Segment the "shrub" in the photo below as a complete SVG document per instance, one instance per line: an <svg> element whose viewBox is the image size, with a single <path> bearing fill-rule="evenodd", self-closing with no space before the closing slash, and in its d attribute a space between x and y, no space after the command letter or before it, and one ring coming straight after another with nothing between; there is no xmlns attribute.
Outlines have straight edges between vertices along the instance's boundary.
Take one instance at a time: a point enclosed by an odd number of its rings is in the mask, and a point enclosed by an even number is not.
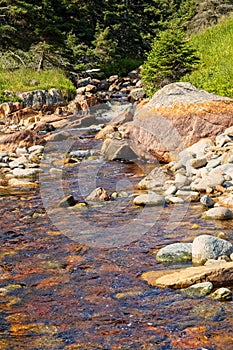
<svg viewBox="0 0 233 350"><path fill-rule="evenodd" d="M164 31L160 32L159 36L154 39L151 51L147 54L147 59L142 68L141 75L148 96L152 96L156 90L169 83L180 80L180 78L194 69L199 60L194 49L190 46L189 41L185 38L184 33L181 28L177 27L175 28L170 28Z"/></svg>

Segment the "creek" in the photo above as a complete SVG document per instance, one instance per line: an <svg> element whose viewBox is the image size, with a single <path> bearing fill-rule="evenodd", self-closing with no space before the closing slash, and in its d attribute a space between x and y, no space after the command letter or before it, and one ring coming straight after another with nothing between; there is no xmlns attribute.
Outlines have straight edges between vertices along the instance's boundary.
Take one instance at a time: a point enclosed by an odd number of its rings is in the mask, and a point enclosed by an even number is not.
<svg viewBox="0 0 233 350"><path fill-rule="evenodd" d="M163 208L135 208L132 203L132 196L138 192L136 185L152 168L151 164L112 162L104 161L99 154L101 142L94 139L95 129L75 129L70 131L69 141L47 146L41 164L43 172L38 179L40 184L39 189L2 192L0 198L1 232L0 263L1 279L0 296L0 349L5 350L15 349L52 350L67 349L108 349L112 350L135 349L231 349L233 344L232 331L233 325L232 308L233 302L224 303L206 298L194 298L184 295L178 291L151 287L141 279L141 273L151 270L166 270L168 267L156 262L153 252L157 249L174 242L191 242L197 236L204 233L215 234L216 231L225 231L231 241L233 237L232 229L228 222L214 222L201 220L201 206L195 202L185 206L170 205ZM103 186L109 193L122 192L120 197L112 201L68 208L58 208L59 199L71 194L81 203L89 192L97 186ZM96 155L72 163L64 164L65 157L67 150L95 150ZM169 267L176 268L181 266L177 264ZM59 169L52 172L51 168ZM183 268L189 264L182 264Z"/></svg>

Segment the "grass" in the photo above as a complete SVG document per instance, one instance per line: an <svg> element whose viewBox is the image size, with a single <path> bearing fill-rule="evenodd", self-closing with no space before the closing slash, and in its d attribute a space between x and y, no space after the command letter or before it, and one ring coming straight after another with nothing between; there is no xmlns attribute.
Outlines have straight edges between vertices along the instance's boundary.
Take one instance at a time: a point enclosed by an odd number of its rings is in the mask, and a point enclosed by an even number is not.
<svg viewBox="0 0 233 350"><path fill-rule="evenodd" d="M73 98L75 94L76 90L71 81L67 78L65 74L62 70L54 69L37 71L32 69L28 69L24 69L12 70L6 70L0 69L0 99L4 99L4 90L21 92L26 91L30 91L40 89L47 90L51 88L56 88L61 90L65 99L69 100Z"/></svg>
<svg viewBox="0 0 233 350"><path fill-rule="evenodd" d="M198 69L182 78L181 81L188 81L198 88L223 96L233 97L233 47L232 43L233 37L233 16L223 19L216 25L198 34L194 35L190 38L190 44L197 50L198 54L201 59L201 63Z"/></svg>

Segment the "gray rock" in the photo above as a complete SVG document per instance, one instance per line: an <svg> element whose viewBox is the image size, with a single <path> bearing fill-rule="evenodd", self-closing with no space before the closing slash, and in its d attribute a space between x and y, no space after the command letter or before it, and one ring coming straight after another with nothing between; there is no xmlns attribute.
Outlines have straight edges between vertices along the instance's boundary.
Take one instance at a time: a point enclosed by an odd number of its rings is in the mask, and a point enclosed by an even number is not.
<svg viewBox="0 0 233 350"><path fill-rule="evenodd" d="M172 83L167 85L161 89L156 93L154 95L148 104L148 107L153 107L157 108L162 107L171 107L175 104L176 105L199 103L208 101L229 100L229 98L215 95L207 92L203 90L199 90L191 84L187 82L180 82L176 83Z"/></svg>
<svg viewBox="0 0 233 350"><path fill-rule="evenodd" d="M62 200L60 202L58 206L61 207L65 208L66 207L75 206L77 202L72 195L70 195L66 197Z"/></svg>
<svg viewBox="0 0 233 350"><path fill-rule="evenodd" d="M166 180L166 176L163 171L161 167L155 167L150 173L139 182L138 187L138 188L143 189L152 189L157 187L161 187L165 184Z"/></svg>
<svg viewBox="0 0 233 350"><path fill-rule="evenodd" d="M138 158L134 151L131 148L127 141L119 139L113 139L105 150L104 155L108 160L122 160L129 161L134 160Z"/></svg>
<svg viewBox="0 0 233 350"><path fill-rule="evenodd" d="M167 246L159 250L156 256L156 260L160 262L174 262L191 261L192 259L192 243L175 243Z"/></svg>
<svg viewBox="0 0 233 350"><path fill-rule="evenodd" d="M155 193L149 193L147 194L142 194L136 197L135 197L133 202L135 205L139 205L141 206L146 205L157 206L164 205L165 203L165 198L162 196Z"/></svg>
<svg viewBox="0 0 233 350"><path fill-rule="evenodd" d="M34 109L41 109L42 106L47 105L64 105L65 103L64 99L60 90L53 88L52 88L47 91L48 90L37 90L26 92L21 93L17 93L17 94L21 100L22 100L25 107L30 107Z"/></svg>
<svg viewBox="0 0 233 350"><path fill-rule="evenodd" d="M228 256L232 253L233 249L233 245L229 242L223 239L218 238L210 235L200 235L194 239L192 247L192 259L194 263L203 264L209 259L216 259L220 256L222 255L226 255Z"/></svg>
<svg viewBox="0 0 233 350"><path fill-rule="evenodd" d="M191 286L187 288L183 289L181 289L182 292L190 296L205 296L211 293L211 292L213 288L213 284L210 282L201 282L203 283L198 283Z"/></svg>
<svg viewBox="0 0 233 350"><path fill-rule="evenodd" d="M233 214L231 210L227 208L219 206L220 207L215 207L210 209L207 211L203 213L202 217L206 219L224 220L226 220L233 219Z"/></svg>
<svg viewBox="0 0 233 350"><path fill-rule="evenodd" d="M216 300L227 301L233 300L232 299L232 291L227 288L222 287L218 289L215 292L210 294L209 297Z"/></svg>
<svg viewBox="0 0 233 350"><path fill-rule="evenodd" d="M134 100L136 101L144 97L145 96L145 92L144 88L137 88L133 89L130 93L130 97Z"/></svg>
<svg viewBox="0 0 233 350"><path fill-rule="evenodd" d="M215 203L209 195L203 195L200 199L200 201L205 207L212 208L215 204Z"/></svg>

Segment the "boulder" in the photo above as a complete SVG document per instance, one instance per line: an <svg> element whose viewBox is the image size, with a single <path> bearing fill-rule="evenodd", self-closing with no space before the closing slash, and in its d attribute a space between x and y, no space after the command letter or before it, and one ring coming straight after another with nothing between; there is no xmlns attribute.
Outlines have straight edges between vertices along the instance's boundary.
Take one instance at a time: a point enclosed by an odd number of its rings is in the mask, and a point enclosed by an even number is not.
<svg viewBox="0 0 233 350"><path fill-rule="evenodd" d="M190 267L185 269L177 270L170 270L167 274L163 270L163 274L161 274L161 271L151 271L143 273L141 277L149 284L156 287L165 288L171 288L178 289L185 288L197 283L207 282L211 282L215 287L232 284L233 280L233 262L224 262L216 265L204 266L198 266Z"/></svg>
<svg viewBox="0 0 233 350"><path fill-rule="evenodd" d="M192 247L192 259L194 263L203 264L209 259L218 259L220 256L225 255L230 256L230 255L233 251L233 245L229 242L223 239L209 235L200 235L194 239Z"/></svg>
<svg viewBox="0 0 233 350"><path fill-rule="evenodd" d="M195 169L196 169L206 166L207 162L207 160L204 156L203 158L195 158L190 160L190 165Z"/></svg>
<svg viewBox="0 0 233 350"><path fill-rule="evenodd" d="M207 211L203 213L202 217L206 219L224 220L229 220L233 219L233 212L227 208L219 206L220 207L215 207L210 209Z"/></svg>
<svg viewBox="0 0 233 350"><path fill-rule="evenodd" d="M232 112L233 114L233 100L228 98L211 94L205 91L197 89L189 83L171 83L157 92L148 103L142 106L137 106L134 118L132 122L123 124L119 129L128 138L135 144L135 149L140 145L145 147L145 153L152 155L156 159L166 162L176 159L181 151L203 138L211 138L212 141L215 136L221 133L228 127L233 126Z"/></svg>
<svg viewBox="0 0 233 350"><path fill-rule="evenodd" d="M53 106L64 105L65 101L60 90L53 88L52 88L47 91L48 90L35 90L27 92L20 93L16 93L23 102L24 107L30 107L34 109L39 110L44 106Z"/></svg>
<svg viewBox="0 0 233 350"><path fill-rule="evenodd" d="M160 206L165 204L165 198L162 196L155 193L150 193L146 194L142 194L134 198L133 204L141 206L147 205L156 206Z"/></svg>
<svg viewBox="0 0 233 350"><path fill-rule="evenodd" d="M175 243L164 247L160 249L156 255L156 260L160 262L174 262L191 261L192 259L192 243Z"/></svg>
<svg viewBox="0 0 233 350"><path fill-rule="evenodd" d="M70 195L66 196L64 199L63 198L60 202L58 206L64 208L72 206L75 206L77 202L72 195Z"/></svg>

